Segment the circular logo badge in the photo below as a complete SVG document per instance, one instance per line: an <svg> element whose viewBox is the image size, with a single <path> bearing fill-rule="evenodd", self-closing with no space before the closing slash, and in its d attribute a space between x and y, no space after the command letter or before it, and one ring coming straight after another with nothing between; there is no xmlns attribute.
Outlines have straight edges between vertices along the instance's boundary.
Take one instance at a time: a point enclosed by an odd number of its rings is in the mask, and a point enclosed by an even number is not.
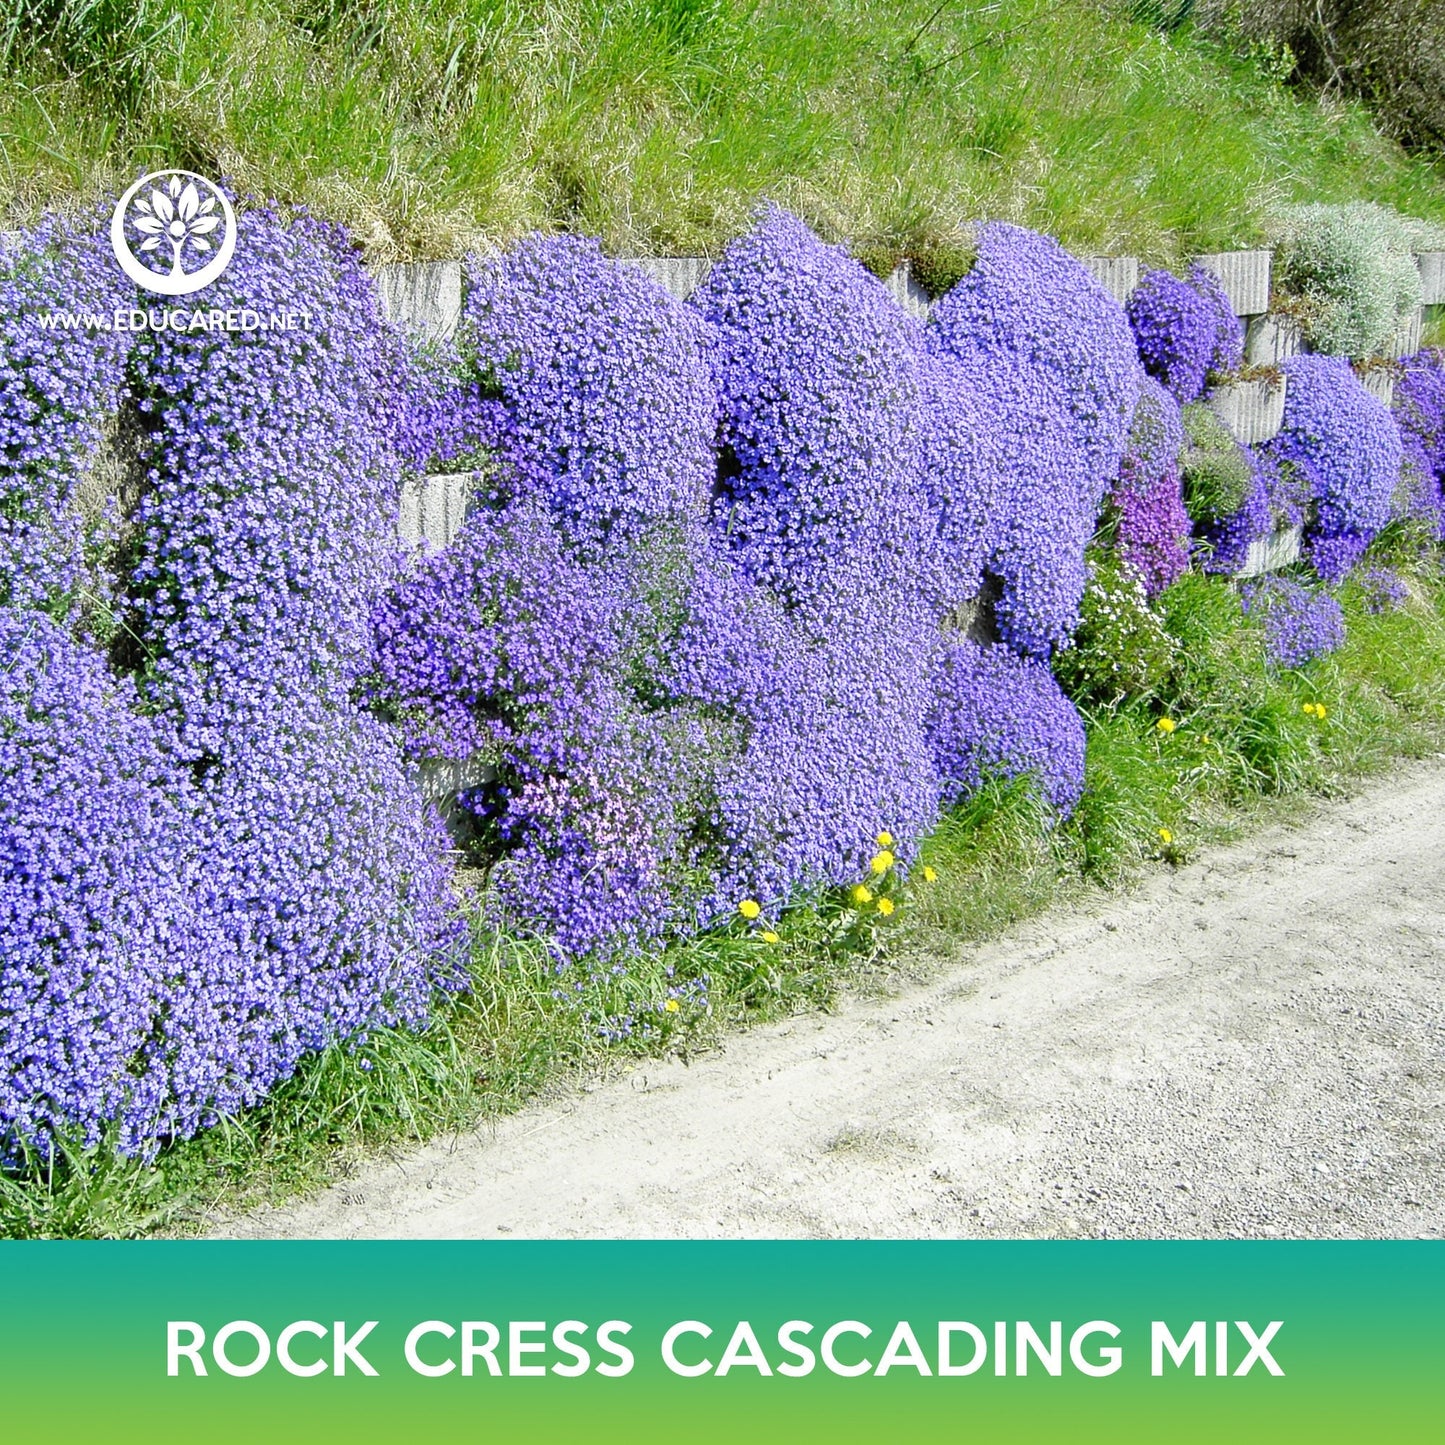
<svg viewBox="0 0 1445 1445"><path fill-rule="evenodd" d="M236 245L236 219L231 203L219 186L198 174L181 170L164 170L145 176L128 188L114 210L110 228L111 245L122 270L136 284L159 295L180 296L194 293L219 278L231 260Z"/></svg>

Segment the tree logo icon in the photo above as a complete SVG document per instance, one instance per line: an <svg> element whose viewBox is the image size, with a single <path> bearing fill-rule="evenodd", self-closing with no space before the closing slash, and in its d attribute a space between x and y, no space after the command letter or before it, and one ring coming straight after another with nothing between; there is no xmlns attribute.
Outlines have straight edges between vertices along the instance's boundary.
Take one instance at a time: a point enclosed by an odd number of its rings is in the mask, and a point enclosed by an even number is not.
<svg viewBox="0 0 1445 1445"><path fill-rule="evenodd" d="M127 190L115 208L110 225L111 246L123 271L136 284L159 295L180 296L196 292L220 277L231 260L236 245L236 218L229 199L218 185L197 174L182 170L164 170L144 176Z"/></svg>

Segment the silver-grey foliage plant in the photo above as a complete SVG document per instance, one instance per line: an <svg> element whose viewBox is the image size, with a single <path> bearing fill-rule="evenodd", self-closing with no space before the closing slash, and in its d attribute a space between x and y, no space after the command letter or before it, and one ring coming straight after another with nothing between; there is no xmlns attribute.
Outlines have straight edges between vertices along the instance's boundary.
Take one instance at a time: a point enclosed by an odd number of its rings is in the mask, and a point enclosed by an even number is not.
<svg viewBox="0 0 1445 1445"><path fill-rule="evenodd" d="M1389 207L1373 203L1355 202L1341 205L1316 203L1289 207L1278 217L1276 287L1295 300L1294 309L1313 350L1329 354L1362 357L1386 351L1407 326L1421 299L1421 280L1414 252L1445 248L1445 229L1400 214Z"/></svg>

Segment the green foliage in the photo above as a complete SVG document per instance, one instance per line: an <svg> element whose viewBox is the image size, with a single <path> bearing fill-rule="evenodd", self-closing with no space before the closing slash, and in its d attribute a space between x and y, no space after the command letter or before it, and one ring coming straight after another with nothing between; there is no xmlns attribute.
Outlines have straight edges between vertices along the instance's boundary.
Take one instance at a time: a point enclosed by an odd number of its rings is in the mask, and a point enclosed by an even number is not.
<svg viewBox="0 0 1445 1445"><path fill-rule="evenodd" d="M174 38L181 16L162 0L0 0L0 70L31 70L57 67L76 81L95 104L116 106L126 115L138 112L149 88L155 84L166 47Z"/></svg>
<svg viewBox="0 0 1445 1445"><path fill-rule="evenodd" d="M1189 444L1181 458L1181 479L1185 506L1191 521L1198 525L1230 516L1243 506L1253 482L1253 476L1249 460L1225 425L1205 403L1193 403L1183 409L1185 429Z"/></svg>
<svg viewBox="0 0 1445 1445"><path fill-rule="evenodd" d="M1081 606L1081 620L1071 646L1057 655L1053 668L1064 690L1078 702L1106 706L1128 699L1153 696L1164 684L1175 663L1175 646L1156 611L1151 607L1142 582L1109 551L1094 548L1089 555L1091 574Z"/></svg>
<svg viewBox="0 0 1445 1445"><path fill-rule="evenodd" d="M1023 0L963 7L931 1L663 0L151 0L0 0L12 38L0 101L0 223L13 224L65 198L84 205L157 163L226 172L244 187L349 223L377 261L452 254L539 228L591 231L617 253L710 254L743 229L760 197L788 204L829 238L866 240L872 265L907 257L924 289L941 294L968 268L968 223L992 215L1050 231L1079 253L1132 253L1160 263L1257 239L1275 203L1371 195L1418 214L1445 217L1440 172L1378 137L1361 111L1294 99L1256 65L1184 27L1167 36L1129 21L1124 8Z"/></svg>
<svg viewBox="0 0 1445 1445"><path fill-rule="evenodd" d="M1309 204L1286 209L1277 222L1276 288L1284 294L1288 312L1299 322L1313 349L1330 354L1363 357L1383 352L1396 339L1421 303L1421 282L1414 251L1445 247L1445 229L1402 216L1388 206L1358 201L1343 205Z"/></svg>
<svg viewBox="0 0 1445 1445"><path fill-rule="evenodd" d="M1445 153L1445 11L1436 0L1210 0L1207 10L1209 25L1239 49L1278 55L1281 78L1294 77L1308 87L1361 97L1372 106L1383 128L1412 145Z"/></svg>

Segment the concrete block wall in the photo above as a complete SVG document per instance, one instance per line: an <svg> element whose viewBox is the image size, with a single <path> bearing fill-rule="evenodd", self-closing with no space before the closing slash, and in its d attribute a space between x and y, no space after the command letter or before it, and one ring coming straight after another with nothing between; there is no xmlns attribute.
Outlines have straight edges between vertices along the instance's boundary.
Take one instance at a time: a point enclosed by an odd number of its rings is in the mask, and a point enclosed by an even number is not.
<svg viewBox="0 0 1445 1445"><path fill-rule="evenodd" d="M1258 249L1201 255L1195 259L1219 279L1234 310L1246 323L1245 361L1248 367L1275 367L1304 348L1300 328L1286 317L1270 312L1272 252ZM392 320L424 338L449 338L455 334L463 301L464 275L460 261L382 267L377 275L383 310ZM471 474L447 474L410 482L402 495L399 532L415 546L445 547L457 533L465 514ZM1283 377L1268 377L1217 387L1207 400L1241 443L1255 446L1276 434L1282 422L1286 383ZM680 299L686 299L705 280L712 262L703 257L651 257L627 259ZM1083 264L1122 305L1138 284L1143 269L1137 258L1125 256L1082 257ZM905 261L884 283L905 310L925 321L932 304ZM1284 565L1298 554L1298 539L1283 535L1253 548L1242 576ZM1445 251L1418 255L1425 305L1445 306ZM1364 384L1388 404L1392 396L1393 371L1374 367L1364 373ZM1419 347L1423 317L1417 315L1397 339L1394 353L1402 356Z"/></svg>
<svg viewBox="0 0 1445 1445"><path fill-rule="evenodd" d="M1417 254L1416 261L1421 273L1422 285L1422 304L1427 306L1445 305L1445 252L1438 251Z"/></svg>
<svg viewBox="0 0 1445 1445"><path fill-rule="evenodd" d="M1214 387L1207 397L1208 405L1241 443L1252 446L1269 440L1279 432L1283 421L1287 378L1280 376L1235 382Z"/></svg>
<svg viewBox="0 0 1445 1445"><path fill-rule="evenodd" d="M1250 317L1267 313L1270 308L1272 252L1267 249L1222 253L1206 253L1195 258L1199 264L1218 278L1237 316Z"/></svg>

